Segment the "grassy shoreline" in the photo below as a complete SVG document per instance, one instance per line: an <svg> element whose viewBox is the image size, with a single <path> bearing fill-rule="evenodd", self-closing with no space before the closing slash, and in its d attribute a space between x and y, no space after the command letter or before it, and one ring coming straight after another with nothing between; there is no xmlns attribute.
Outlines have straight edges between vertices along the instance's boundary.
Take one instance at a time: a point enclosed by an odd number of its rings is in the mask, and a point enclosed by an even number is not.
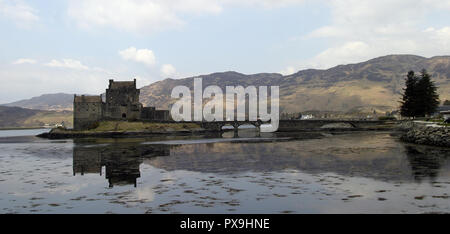
<svg viewBox="0 0 450 234"><path fill-rule="evenodd" d="M52 129L49 133L40 134L39 137L50 138L68 138L91 137L116 137L139 136L154 135L169 134L192 134L206 131L199 124L193 123L167 123L145 122L109 121L98 122L97 127L87 130L79 130L81 131L59 128Z"/></svg>
<svg viewBox="0 0 450 234"><path fill-rule="evenodd" d="M116 121L103 121L98 123L97 127L87 130L83 130L79 131L71 130L55 129L55 131L69 131L73 133L88 133L111 132L162 132L169 131L167 132L178 131L186 131L198 129L201 129L200 125L193 123L168 123L146 122L138 122Z"/></svg>

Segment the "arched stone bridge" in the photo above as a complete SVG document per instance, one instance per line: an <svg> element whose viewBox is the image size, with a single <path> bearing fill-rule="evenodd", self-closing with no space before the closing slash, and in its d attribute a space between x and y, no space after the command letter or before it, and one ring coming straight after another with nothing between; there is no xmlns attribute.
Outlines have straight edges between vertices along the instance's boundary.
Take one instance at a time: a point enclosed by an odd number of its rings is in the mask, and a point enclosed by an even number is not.
<svg viewBox="0 0 450 234"><path fill-rule="evenodd" d="M316 120L279 120L279 126L278 131L282 132L295 131L310 131L328 129L342 129L365 130L380 130L393 128L399 121L385 120L369 120L327 119L318 119ZM242 125L252 125L259 129L262 124L267 124L271 122L269 121L215 121L213 122L200 122L199 124L205 129L213 130L218 131L222 131L224 126L230 126L234 127L234 130L237 131L238 127Z"/></svg>
<svg viewBox="0 0 450 234"><path fill-rule="evenodd" d="M224 126L231 126L235 129L233 130L237 130L239 126L244 125L252 125L259 129L260 126L265 123L269 123L271 122L257 121L215 121L211 122L201 122L200 124L202 128L210 130L221 131Z"/></svg>

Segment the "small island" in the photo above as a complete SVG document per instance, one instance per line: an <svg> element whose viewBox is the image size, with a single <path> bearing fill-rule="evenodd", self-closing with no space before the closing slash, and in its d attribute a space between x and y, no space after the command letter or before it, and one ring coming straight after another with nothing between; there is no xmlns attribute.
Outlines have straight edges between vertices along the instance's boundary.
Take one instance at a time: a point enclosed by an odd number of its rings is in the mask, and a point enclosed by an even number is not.
<svg viewBox="0 0 450 234"><path fill-rule="evenodd" d="M38 135L38 137L53 139L75 138L92 137L120 137L151 136L164 134L165 135L189 135L193 134L204 133L208 131L204 129L197 123L169 123L147 122L110 121L101 121L96 124L96 127L89 129L80 130L60 128L54 128L49 132Z"/></svg>
<svg viewBox="0 0 450 234"><path fill-rule="evenodd" d="M74 95L74 112L73 117L74 129L67 129L63 127L54 128L49 132L38 135L38 137L53 139L71 138L92 137L117 137L140 136L148 136L161 134L172 135L187 135L196 133L207 132L198 123L179 123L172 121L168 110L158 110L154 107L145 107L140 103L139 98L140 90L136 88L136 79L133 81L115 81L111 79L104 98L103 95L92 96L84 95Z"/></svg>

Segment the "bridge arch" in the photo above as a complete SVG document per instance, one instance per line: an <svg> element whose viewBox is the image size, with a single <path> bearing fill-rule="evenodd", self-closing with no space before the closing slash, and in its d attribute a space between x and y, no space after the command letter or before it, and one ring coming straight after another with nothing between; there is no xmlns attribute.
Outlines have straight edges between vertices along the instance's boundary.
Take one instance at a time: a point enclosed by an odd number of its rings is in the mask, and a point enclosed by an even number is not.
<svg viewBox="0 0 450 234"><path fill-rule="evenodd" d="M223 130L230 130L234 129L234 126L231 124L225 124L221 125L220 129Z"/></svg>
<svg viewBox="0 0 450 234"><path fill-rule="evenodd" d="M203 128L207 129L223 131L224 130L230 130L232 129L236 131L241 128L242 130L241 126L247 125L251 125L255 127L255 128L259 130L260 126L262 125L262 121L218 121L216 122L202 122L201 125Z"/></svg>

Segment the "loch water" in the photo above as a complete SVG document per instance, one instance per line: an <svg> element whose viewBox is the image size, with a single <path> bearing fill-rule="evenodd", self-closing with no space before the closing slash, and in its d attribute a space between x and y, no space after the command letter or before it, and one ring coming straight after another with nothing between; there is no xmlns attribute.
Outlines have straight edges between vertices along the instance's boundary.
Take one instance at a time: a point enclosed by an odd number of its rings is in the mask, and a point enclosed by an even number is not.
<svg viewBox="0 0 450 234"><path fill-rule="evenodd" d="M231 132L217 135L177 136L164 136L149 138L50 140L35 137L36 131L24 130L0 131L0 213L446 213L450 212L450 149L401 143L394 132L298 133L257 134L251 128L239 132L238 137Z"/></svg>

